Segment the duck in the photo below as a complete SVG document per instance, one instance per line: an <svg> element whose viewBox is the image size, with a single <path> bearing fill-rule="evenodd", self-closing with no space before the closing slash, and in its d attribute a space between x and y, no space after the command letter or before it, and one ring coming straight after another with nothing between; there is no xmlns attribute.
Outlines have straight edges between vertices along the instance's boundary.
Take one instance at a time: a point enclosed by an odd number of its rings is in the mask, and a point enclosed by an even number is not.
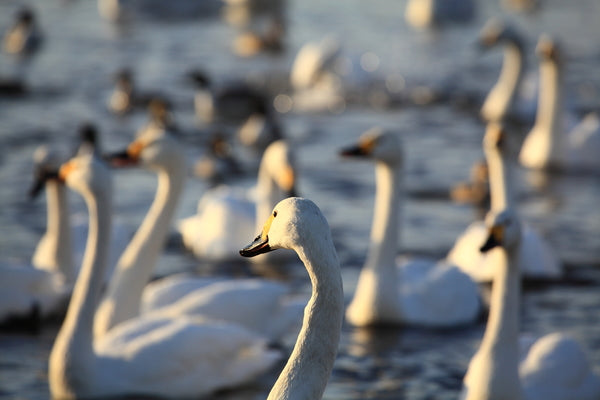
<svg viewBox="0 0 600 400"><path fill-rule="evenodd" d="M514 208L513 187L513 168L511 163L508 159L507 141L505 127L501 124L492 123L487 126L483 142L483 147L489 169L491 201L490 208L493 212L508 207ZM497 256L495 250L483 254L477 250L486 235L486 227L484 221L475 221L458 237L446 257L448 261L456 265L478 282L482 283L493 281ZM518 261L523 278L530 280L559 280L564 274L563 265L550 244L534 229L524 223Z"/></svg>
<svg viewBox="0 0 600 400"><path fill-rule="evenodd" d="M115 82L115 87L108 100L107 105L108 109L113 113L117 115L124 115L132 111L137 108L147 108L151 100L156 97L156 95L144 94L138 92L135 87L135 82L132 70L128 68L121 68L116 73L114 78Z"/></svg>
<svg viewBox="0 0 600 400"><path fill-rule="evenodd" d="M286 364L268 395L267 400L284 399L321 399L331 373L336 358L344 312L344 298L339 261L327 221L317 205L309 199L289 197L276 204L258 236L248 245L242 248L239 252L243 257L252 257L282 248L294 250L302 261L308 273L312 286L311 296L305 308L302 326L291 354Z"/></svg>
<svg viewBox="0 0 600 400"><path fill-rule="evenodd" d="M275 111L272 107L264 105L258 105L257 107L240 126L237 132L237 139L245 148L256 154L263 154L267 147L273 142L284 138L284 133Z"/></svg>
<svg viewBox="0 0 600 400"><path fill-rule="evenodd" d="M256 187L253 193L242 187L221 185L203 194L198 203L197 214L180 220L177 226L177 230L181 235L184 246L196 257L207 260L219 261L236 260L238 249L234 245L241 243L238 247L242 246L248 234L252 235L257 227L257 221L261 221L271 210L273 206L277 201L295 194L297 169L292 145L285 140L279 140L270 144L264 152L259 168ZM208 229L217 225L220 229Z"/></svg>
<svg viewBox="0 0 600 400"><path fill-rule="evenodd" d="M437 27L451 23L463 23L471 21L476 16L476 3L472 0L455 0L450 2L445 0L409 0L406 5L404 17L406 22L413 28L422 29Z"/></svg>
<svg viewBox="0 0 600 400"><path fill-rule="evenodd" d="M479 112L483 120L487 122L501 122L508 118L525 123L533 123L536 109L536 100L534 96L528 96L523 92L526 67L525 40L522 34L513 26L496 18L492 18L485 24L480 33L478 41L480 49L491 49L501 45L504 52L502 68L498 80L488 94Z"/></svg>
<svg viewBox="0 0 600 400"><path fill-rule="evenodd" d="M189 78L192 80L196 87L196 91L194 97L194 107L196 116L199 121L204 124L220 123L225 124L238 124L244 121L259 108L265 109L270 106L270 101L267 95L260 90L244 82L234 81L229 82L221 86L216 86L206 72L200 69L195 69L188 74Z"/></svg>
<svg viewBox="0 0 600 400"><path fill-rule="evenodd" d="M53 398L67 399L130 396L174 397L181 398L204 396L220 389L234 387L251 381L270 369L280 357L279 352L267 348L265 341L239 326L218 321L182 316L175 318L158 316L132 319L110 331L109 335L99 339L94 337L94 314L102 289L102 277L107 266L107 245L110 234L112 186L110 169L97 157L91 154L77 156L61 166L58 175L68 186L83 197L89 212L89 233L85 257L73 291L66 316L53 344L49 359L48 374L50 393Z"/></svg>
<svg viewBox="0 0 600 400"><path fill-rule="evenodd" d="M36 54L43 44L43 36L41 31L38 26L34 11L28 7L22 7L17 14L14 23L5 34L3 40L3 49L5 53L23 57L28 57Z"/></svg>
<svg viewBox="0 0 600 400"><path fill-rule="evenodd" d="M561 332L554 332L537 339L524 354L520 350L519 333L520 287L521 283L518 247L521 242L521 225L517 215L510 207L499 211L493 210L486 216L487 238L481 243L480 252L497 251L494 279L490 301L490 310L483 338L477 351L470 361L463 383L462 400L477 400L505 398L519 400L558 399L596 399L600 397L600 376L594 373L584 351L571 335Z"/></svg>
<svg viewBox="0 0 600 400"><path fill-rule="evenodd" d="M233 52L240 57L252 57L261 54L277 55L282 53L284 49L284 43L285 29L283 21L280 17L276 16L268 19L269 20L262 29L257 28L251 29L247 29L239 34L235 39L233 43Z"/></svg>
<svg viewBox="0 0 600 400"><path fill-rule="evenodd" d="M463 204L472 204L478 206L487 206L490 200L488 171L487 162L479 160L473 163L471 167L469 181L456 183L450 190L450 199L456 203Z"/></svg>
<svg viewBox="0 0 600 400"><path fill-rule="evenodd" d="M210 187L214 187L224 183L231 178L241 176L243 173L242 165L232 151L232 144L227 139L225 134L220 131L215 131L210 136L207 145L207 151L195 163L193 169L194 175L208 182Z"/></svg>
<svg viewBox="0 0 600 400"><path fill-rule="evenodd" d="M367 260L362 268L354 295L346 310L346 321L354 326L361 327L377 325L393 325L402 324L436 328L445 328L473 323L480 316L481 304L478 288L474 281L457 267L442 261L423 259L396 260L400 209L402 162L402 149L400 140L394 132L384 130L376 127L369 130L362 135L358 143L341 151L342 156L367 158L375 161L376 188L374 214Z"/></svg>
<svg viewBox="0 0 600 400"><path fill-rule="evenodd" d="M562 86L563 68L562 51L556 41L548 35L541 35L536 47L536 53L540 61L540 91L535 124L524 139L519 155L520 164L526 168L536 170L551 170L567 172L575 172L584 171L597 173L600 169L600 159L597 155L600 151L600 118L596 112L589 113L569 131L564 129L567 115L563 109L563 90Z"/></svg>

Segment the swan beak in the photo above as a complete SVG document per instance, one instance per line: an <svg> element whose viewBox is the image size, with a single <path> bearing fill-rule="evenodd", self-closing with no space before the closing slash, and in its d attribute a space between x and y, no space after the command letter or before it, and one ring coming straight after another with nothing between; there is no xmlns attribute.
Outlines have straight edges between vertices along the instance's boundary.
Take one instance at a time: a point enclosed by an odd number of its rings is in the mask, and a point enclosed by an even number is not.
<svg viewBox="0 0 600 400"><path fill-rule="evenodd" d="M503 241L504 232L503 227L496 226L491 228L489 235L485 243L480 247L480 252L484 253L494 248L502 245Z"/></svg>
<svg viewBox="0 0 600 400"><path fill-rule="evenodd" d="M268 236L263 237L263 235L258 235L253 242L243 248L239 252L239 254L244 257L252 257L269 252L272 250L268 242Z"/></svg>
<svg viewBox="0 0 600 400"><path fill-rule="evenodd" d="M143 150L144 146L140 141L134 141L129 145L125 151L118 152L106 155L103 157L111 166L116 167L125 167L130 166L137 165L141 151Z"/></svg>
<svg viewBox="0 0 600 400"><path fill-rule="evenodd" d="M340 156L349 157L364 157L368 156L368 154L364 147L359 145L355 145L343 149L339 152Z"/></svg>
<svg viewBox="0 0 600 400"><path fill-rule="evenodd" d="M45 184L49 180L59 180L59 175L57 170L49 170L46 168L41 168L36 171L34 178L34 181L29 191L29 196L31 199L35 199L43 189Z"/></svg>

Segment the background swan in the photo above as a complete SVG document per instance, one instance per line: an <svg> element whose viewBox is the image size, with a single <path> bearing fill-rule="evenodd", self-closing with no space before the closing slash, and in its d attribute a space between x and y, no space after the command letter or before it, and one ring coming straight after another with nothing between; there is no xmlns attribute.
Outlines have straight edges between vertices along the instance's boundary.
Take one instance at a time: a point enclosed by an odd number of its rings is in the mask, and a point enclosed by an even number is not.
<svg viewBox="0 0 600 400"><path fill-rule="evenodd" d="M461 399L471 400L505 398L534 400L541 399L597 399L600 395L600 377L592 371L585 354L575 341L569 335L554 333L543 337L534 343L526 354L519 353L520 274L518 261L518 249L521 239L521 227L517 216L510 208L499 212L493 211L487 216L488 240L482 243L481 251L487 251L497 247L496 265L490 304L490 311L484 336L477 352L472 358L463 382L464 387Z"/></svg>
<svg viewBox="0 0 600 400"><path fill-rule="evenodd" d="M540 169L600 171L600 120L597 113L592 113L587 116L569 131L563 106L563 57L559 47L548 35L542 35L537 44L536 53L540 61L540 93L535 124L524 140L519 156L520 163L527 168Z"/></svg>
<svg viewBox="0 0 600 400"><path fill-rule="evenodd" d="M500 122L509 116L525 122L533 122L536 108L536 98L532 95L525 97L523 81L525 77L526 60L525 49L525 41L521 34L512 26L495 19L490 19L481 31L479 38L480 47L488 49L502 44L504 53L502 68L498 80L488 94L481 109L481 115L486 122Z"/></svg>
<svg viewBox="0 0 600 400"><path fill-rule="evenodd" d="M513 167L507 156L508 146L503 126L496 124L489 124L483 142L483 146L489 170L491 199L491 211L497 211L509 207L514 207L513 188ZM486 236L487 229L483 221L474 221L457 239L447 256L448 260L456 265L478 282L490 282L495 275L497 251L492 251L483 254L479 250L479 246ZM524 225L522 231L522 237L521 244L518 250L518 263L524 277L530 279L559 279L563 273L562 264L549 244L531 227Z"/></svg>
<svg viewBox="0 0 600 400"><path fill-rule="evenodd" d="M321 399L331 372L336 357L343 317L344 299L339 263L327 221L317 206L310 200L294 197L283 200L276 205L258 237L249 245L240 250L241 256L250 257L280 248L292 249L297 253L307 269L312 285L311 297L305 309L302 327L291 355L287 363L269 394L268 399Z"/></svg>
<svg viewBox="0 0 600 400"><path fill-rule="evenodd" d="M466 22L470 21L474 17L476 10L476 2L472 0L455 0L451 1L445 0L409 0L406 5L405 14L405 19L408 24L416 28L425 28L442 25L447 23Z"/></svg>
<svg viewBox="0 0 600 400"><path fill-rule="evenodd" d="M376 160L376 193L373 222L367 259L361 271L355 294L346 312L346 318L351 324L359 326L401 323L435 327L445 327L473 322L480 312L480 300L477 286L469 277L454 266L443 262L421 259L396 262L400 210L399 206L401 193L402 151L399 139L392 133L373 128L362 136L357 146L342 151L342 155L364 157Z"/></svg>
<svg viewBox="0 0 600 400"><path fill-rule="evenodd" d="M83 196L90 214L90 228L84 264L78 277L66 317L56 339L50 355L48 376L52 398L79 398L133 395L171 397L201 396L215 390L240 384L254 378L271 367L278 358L277 352L266 349L264 341L238 326L183 316L177 319L160 317L131 319L97 341L93 337L94 312L100 295L103 274L107 264L107 246L110 229L111 178L109 169L91 154L76 157L61 167L59 175L69 186Z"/></svg>
<svg viewBox="0 0 600 400"><path fill-rule="evenodd" d="M206 259L219 260L235 259L235 255L248 236L252 236L256 232L258 221L262 221L270 212L273 206L280 200L291 195L295 192L296 179L296 164L291 146L285 140L278 140L269 145L263 155L259 168L256 189L252 195L245 189L228 186L220 186L204 194L199 201L197 214L179 221L177 228L182 237L184 245L197 257Z"/></svg>

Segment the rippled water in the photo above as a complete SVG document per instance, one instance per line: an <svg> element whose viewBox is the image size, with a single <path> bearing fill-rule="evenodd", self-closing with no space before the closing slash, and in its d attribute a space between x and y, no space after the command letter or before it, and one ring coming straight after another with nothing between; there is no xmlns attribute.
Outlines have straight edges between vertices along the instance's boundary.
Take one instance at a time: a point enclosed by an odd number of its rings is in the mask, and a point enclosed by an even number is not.
<svg viewBox="0 0 600 400"><path fill-rule="evenodd" d="M482 96L495 80L502 57L499 50L483 55L472 50L476 33L489 16L504 13L496 0L479 1L478 17L471 25L451 26L436 32L411 31L402 18L405 1L288 1L286 48L282 55L240 59L230 51L236 29L215 18L182 23L137 23L121 32L98 18L94 1L32 1L47 37L44 50L34 61L28 78L33 92L24 98L0 98L0 257L27 262L45 225L45 201L29 202L26 197L35 146L49 142L69 149L78 124L87 119L99 124L105 149L116 149L128 142L145 117L141 114L119 119L106 112L105 103L111 87L111 75L124 64L134 68L140 88L165 93L173 100L178 123L186 129L190 161L201 155L192 108L193 89L181 78L192 67L203 66L221 82L238 76L284 78L300 45L331 33L338 35L351 61L368 51L376 54L379 64L375 77L402 76L408 88L423 84L439 88L450 81L460 89L454 100L466 93ZM374 124L398 130L404 138L407 194L403 207L402 252L444 256L458 234L477 216L472 208L451 203L443 197L424 200L414 194L423 191L439 192L466 178L471 164L482 157L481 142L483 127L475 115L451 99L429 106L402 106L386 109L371 107L366 100L348 104L342 113L281 114L286 133L297 143L300 172L300 193L318 203L329 220L343 266L346 294L349 298L366 250L374 188L372 164L339 160L337 150ZM568 330L587 348L591 362L600 370L600 328L597 323L600 255L600 185L597 177L553 176L543 187L533 186L524 172L518 181L524 196L519 208L524 218L545 234L569 268L568 280L557 284L526 289L523 297L522 330L538 335L557 330ZM456 399L466 367L481 338L484 321L470 327L445 332L405 328L365 331L344 327L338 360L324 397L328 399ZM570 101L581 111L599 106L600 4L595 0L539 0L543 7L536 14L510 15L527 36L531 51L540 32L550 32L563 41L569 60L566 79ZM59 325L50 324L38 335L0 334L0 398L47 399L47 357ZM132 226L138 224L150 202L155 183L153 175L137 171L119 172L116 179L116 207L123 220ZM192 259L173 244L159 262L158 275L189 269L205 274L223 271ZM177 217L190 216L207 184L190 178ZM276 373L254 388L225 394L219 398L262 398ZM0 2L0 29L6 27L20 2L7 0ZM305 292L309 287L300 265L293 275ZM11 71L10 59L0 58L0 74ZM71 196L76 209L84 209L80 198ZM535 74L535 58L531 56L529 70Z"/></svg>

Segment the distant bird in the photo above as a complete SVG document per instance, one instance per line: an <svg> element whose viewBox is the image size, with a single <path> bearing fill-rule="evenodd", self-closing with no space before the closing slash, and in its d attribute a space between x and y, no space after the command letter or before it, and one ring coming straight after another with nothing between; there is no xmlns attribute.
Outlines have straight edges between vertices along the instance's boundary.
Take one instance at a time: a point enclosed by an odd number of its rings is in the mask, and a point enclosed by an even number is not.
<svg viewBox="0 0 600 400"><path fill-rule="evenodd" d="M375 161L376 183L375 203L371 234L367 258L360 274L355 293L346 311L346 320L351 324L357 326L368 326L388 324L403 324L430 327L448 327L472 323L479 316L481 309L478 287L472 279L455 266L444 262L424 259L397 260L398 233L400 210L399 206L402 193L402 150L400 141L394 133L375 128L361 136L358 144L341 151L342 156L369 159Z"/></svg>
<svg viewBox="0 0 600 400"><path fill-rule="evenodd" d="M196 93L194 99L195 112L198 120L205 124L215 123L236 124L246 120L248 117L259 109L264 109L270 106L270 101L267 95L261 91L243 82L229 82L222 86L216 86L206 72L198 69L191 72L189 76L196 85Z"/></svg>
<svg viewBox="0 0 600 400"><path fill-rule="evenodd" d="M293 250L298 254L308 272L312 286L312 293L304 312L303 324L291 354L286 364L270 392L267 400L290 399L306 399L317 400L321 399L331 373L338 349L344 310L344 297L339 262L333 242L328 224L320 209L310 200L294 197L280 201L274 208L260 233L252 243L239 251L243 257L251 257L281 248Z"/></svg>
<svg viewBox="0 0 600 400"><path fill-rule="evenodd" d="M24 58L32 56L40 49L43 42L43 35L37 24L34 11L28 7L23 7L17 14L14 23L10 29L5 33L3 41L3 49L6 53L16 55Z"/></svg>
<svg viewBox="0 0 600 400"><path fill-rule="evenodd" d="M108 101L108 108L114 113L120 115L126 114L138 108L147 108L150 102L155 95L140 93L135 86L135 82L132 71L127 68L123 68L116 73L115 80L115 87Z"/></svg>
<svg viewBox="0 0 600 400"><path fill-rule="evenodd" d="M274 108L268 104L258 104L253 113L242 123L237 132L237 137L240 143L247 148L251 149L257 154L262 155L266 148L273 142L284 138L284 134L276 112Z"/></svg>
<svg viewBox="0 0 600 400"><path fill-rule="evenodd" d="M478 350L472 358L463 381L462 400L515 399L537 400L541 399L568 400L572 399L591 400L600 398L600 377L592 369L584 351L570 335L562 333L554 333L544 336L536 341L525 351L521 350L519 340L520 298L521 284L519 256L519 248L521 241L521 226L517 216L511 208L498 211L491 211L486 218L487 239L480 243L480 252L486 252L493 249L501 255L495 258L489 316L484 335Z"/></svg>
<svg viewBox="0 0 600 400"><path fill-rule="evenodd" d="M405 19L408 24L416 28L428 28L435 27L451 23L460 23L472 21L476 13L476 2L473 0L409 0L406 5L405 14Z"/></svg>
<svg viewBox="0 0 600 400"><path fill-rule="evenodd" d="M104 19L113 23L120 23L138 20L164 21L175 20L188 20L193 18L206 17L217 17L222 8L223 4L221 0L204 0L200 1L192 0L170 0L168 3L161 0L98 0L97 4L99 15Z"/></svg>
<svg viewBox="0 0 600 400"><path fill-rule="evenodd" d="M540 91L535 124L524 140L519 156L520 163L527 168L547 170L600 172L600 118L597 113L590 113L573 127L569 129L566 119L567 116L564 109L563 75L564 71L563 56L557 43L547 35L541 35L536 48L536 53L540 61Z"/></svg>
<svg viewBox="0 0 600 400"><path fill-rule="evenodd" d="M504 58L501 72L498 80L487 96L481 110L481 117L488 122L500 122L509 117L524 122L533 122L536 108L536 100L534 95L524 96L523 83L526 65L525 58L525 41L521 34L513 27L496 19L490 19L481 31L479 38L480 48L487 49L502 45L504 50Z"/></svg>
<svg viewBox="0 0 600 400"><path fill-rule="evenodd" d="M216 132L210 135L206 153L194 164L194 174L210 183L211 187L225 182L229 178L241 175L243 171L241 164L236 158L232 151L232 147L224 135L219 132Z"/></svg>
<svg viewBox="0 0 600 400"><path fill-rule="evenodd" d="M469 181L465 182L461 182L453 186L450 191L450 197L455 203L472 204L478 206L487 206L490 200L489 185L489 175L487 165L485 161L478 161L473 164L470 171Z"/></svg>
<svg viewBox="0 0 600 400"><path fill-rule="evenodd" d="M243 57L250 57L261 53L268 54L280 54L284 49L284 44L285 28L283 22L279 19L274 18L270 20L262 30L256 29L248 29L244 32L240 33L235 39L233 45L233 49L236 54Z"/></svg>

